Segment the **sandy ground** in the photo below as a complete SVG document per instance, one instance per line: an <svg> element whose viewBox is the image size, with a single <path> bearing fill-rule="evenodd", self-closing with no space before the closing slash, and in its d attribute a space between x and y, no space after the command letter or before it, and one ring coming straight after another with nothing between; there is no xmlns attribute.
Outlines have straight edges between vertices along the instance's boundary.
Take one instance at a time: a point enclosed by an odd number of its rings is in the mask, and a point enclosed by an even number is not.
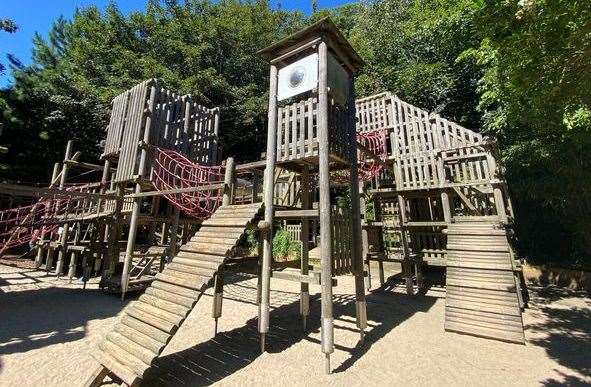
<svg viewBox="0 0 591 387"><path fill-rule="evenodd" d="M551 287L532 289L532 300L524 315L527 345L510 344L444 332L443 325L445 299L443 290L430 290L425 296L407 296L388 284L368 295L369 326L365 342L359 345L354 316L353 280L349 277L339 277L335 293L335 336L336 350L332 357L333 375L324 375L324 362L319 343L319 289L312 286L313 299L308 331L303 331L298 313L299 285L281 280L272 280L272 325L267 353L260 355L256 319L256 280L248 276L232 275L225 288L224 313L219 326L219 334L214 338L210 293L203 297L146 378L143 386L171 385L304 385L408 385L468 385L472 386L511 385L591 385L591 298L585 294ZM84 291L79 284L69 285L64 281L31 269L19 269L0 264L0 386L80 386L97 366L87 352L111 329L124 305L117 297L102 294L93 283Z"/></svg>

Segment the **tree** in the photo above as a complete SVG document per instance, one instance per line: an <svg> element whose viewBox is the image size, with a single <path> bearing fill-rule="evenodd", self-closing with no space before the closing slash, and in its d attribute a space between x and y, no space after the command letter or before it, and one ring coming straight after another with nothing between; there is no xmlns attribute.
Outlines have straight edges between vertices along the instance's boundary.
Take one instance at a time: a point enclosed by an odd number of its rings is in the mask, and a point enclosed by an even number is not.
<svg viewBox="0 0 591 387"><path fill-rule="evenodd" d="M545 260L570 258L572 263L580 263L591 257L591 92L591 3L587 1L567 0L550 1L540 0L499 2L487 0L476 16L476 22L480 27L481 43L477 49L468 51L463 55L475 57L484 70L479 89L481 95L479 109L483 116L485 133L495 136L499 141L507 168L509 185L516 203L518 236L521 236L521 246L530 256Z"/></svg>
<svg viewBox="0 0 591 387"><path fill-rule="evenodd" d="M10 19L4 18L0 18L0 32L14 33L18 30L18 26ZM20 63L14 56L8 53L6 54L8 58L10 63L13 63L18 66ZM0 75L3 75L6 69L4 65L0 62Z"/></svg>

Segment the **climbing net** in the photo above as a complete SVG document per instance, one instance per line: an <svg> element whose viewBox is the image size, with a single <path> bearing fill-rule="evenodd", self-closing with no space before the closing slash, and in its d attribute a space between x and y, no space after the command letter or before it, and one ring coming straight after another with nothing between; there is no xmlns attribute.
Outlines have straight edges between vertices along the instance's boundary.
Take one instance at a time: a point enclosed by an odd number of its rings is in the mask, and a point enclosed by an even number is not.
<svg viewBox="0 0 591 387"><path fill-rule="evenodd" d="M36 241L41 238L46 239L51 239L51 235L58 229L60 225L75 217L93 210L95 203L90 200L71 194L87 192L93 188L99 187L101 183L93 183L89 184L71 184L60 192L51 193L44 196L33 204L0 211L0 252L13 247L32 241Z"/></svg>
<svg viewBox="0 0 591 387"><path fill-rule="evenodd" d="M357 133L357 142L364 147L365 151L359 151L358 168L358 179L363 182L369 181L376 177L383 169L383 163L387 158L387 130L379 130L381 131L363 132ZM349 183L351 178L349 171L345 170L337 171L331 173L331 179L339 185L343 185ZM372 157L366 153L368 152L376 157ZM382 161L381 163L376 160L376 158Z"/></svg>
<svg viewBox="0 0 591 387"><path fill-rule="evenodd" d="M387 158L387 130L378 130L380 131L363 132L357 133L357 141L383 162L385 162ZM369 181L378 175L383 168L383 164L378 162L374 158L369 158L361 151L358 166L359 179L362 181Z"/></svg>
<svg viewBox="0 0 591 387"><path fill-rule="evenodd" d="M223 182L222 166L204 166L191 161L181 154L172 150L156 149L155 154L151 179L156 189L160 191L167 191L175 189L193 188L197 189L189 192L169 193L163 194L174 206L188 215L198 218L208 218L222 202L223 189L218 186L214 189L212 185Z"/></svg>

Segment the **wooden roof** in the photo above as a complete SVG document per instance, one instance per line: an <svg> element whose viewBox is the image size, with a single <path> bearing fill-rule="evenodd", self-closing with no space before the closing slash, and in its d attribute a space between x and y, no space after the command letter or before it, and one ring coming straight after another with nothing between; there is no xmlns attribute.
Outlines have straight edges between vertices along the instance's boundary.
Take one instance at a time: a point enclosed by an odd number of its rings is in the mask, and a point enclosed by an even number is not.
<svg viewBox="0 0 591 387"><path fill-rule="evenodd" d="M339 54L345 56L344 60L356 71L363 67L364 61L353 48L348 41L334 23L330 17L326 17L311 25L289 36L284 38L257 52L265 58L270 61L316 38L323 38L331 48Z"/></svg>

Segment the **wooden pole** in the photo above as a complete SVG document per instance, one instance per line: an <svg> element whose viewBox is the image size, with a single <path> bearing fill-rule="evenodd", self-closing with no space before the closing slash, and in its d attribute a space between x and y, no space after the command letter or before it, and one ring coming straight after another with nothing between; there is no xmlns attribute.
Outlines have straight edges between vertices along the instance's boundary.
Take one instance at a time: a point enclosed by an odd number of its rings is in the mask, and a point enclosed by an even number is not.
<svg viewBox="0 0 591 387"><path fill-rule="evenodd" d="M330 355L334 350L334 337L332 279L332 254L331 205L330 201L329 140L328 114L329 112L327 67L328 63L328 50L325 42L320 42L318 50L319 56L319 75L317 120L319 149L319 204L321 279L321 313L322 317L321 326L321 333L322 349L326 359L326 373L330 374Z"/></svg>
<svg viewBox="0 0 591 387"><path fill-rule="evenodd" d="M259 307L259 325L258 327L261 339L261 351L264 352L265 348L265 336L269 329L270 287L270 283L272 252L272 235L274 208L273 204L274 190L274 184L276 153L277 107L277 88L278 84L277 75L278 71L276 65L271 65L270 70L270 85L268 115L268 128L266 158L266 166L264 176L264 218L265 226L263 242L263 255L261 273L261 301Z"/></svg>
<svg viewBox="0 0 591 387"><path fill-rule="evenodd" d="M58 277L62 274L63 268L64 263L67 252L67 244L69 229L69 223L64 223L62 227L62 232L60 236L60 249L58 255L58 259L56 265L55 273ZM69 170L69 165L66 161L71 158L73 145L73 140L69 140L67 144L66 149L59 187L62 191L65 187L67 179L67 175ZM66 217L69 210L69 207L66 207Z"/></svg>
<svg viewBox="0 0 591 387"><path fill-rule="evenodd" d="M40 239L39 242L39 247L37 251L37 254L35 264L35 268L40 268L43 262L44 249L42 244L44 240ZM52 183L55 182L59 173L60 165L59 163L55 163L54 166L52 175L51 180ZM51 242L51 234L49 234L48 239L49 242ZM47 271L47 267L46 265L46 269ZM44 228L43 226L42 231ZM49 253L49 248L48 251Z"/></svg>
<svg viewBox="0 0 591 387"><path fill-rule="evenodd" d="M444 215L444 221L447 223L451 223L452 220L451 211L450 201L448 192L444 189L443 189L441 193L441 197L443 213Z"/></svg>
<svg viewBox="0 0 591 387"><path fill-rule="evenodd" d="M72 251L70 256L70 260L68 274L68 278L71 283L72 279L75 276L76 270L78 252ZM76 228L74 238L74 245L77 245L79 242L81 234L81 227L80 222L76 222Z"/></svg>
<svg viewBox="0 0 591 387"><path fill-rule="evenodd" d="M361 236L362 254L362 258L365 264L365 268L367 275L365 278L365 286L368 291L371 289L371 273L369 257L369 238L367 229L363 228L363 224L368 224L367 219L365 219L366 207L366 202L364 197L361 194L359 199L360 205L360 212L362 216L365 220L362 225ZM363 183L359 182L360 191L362 191Z"/></svg>
<svg viewBox="0 0 591 387"><path fill-rule="evenodd" d="M222 314L223 290L224 275L223 274L223 267L220 267L215 277L214 289L214 293L212 307L212 316L215 320L214 332L214 336L216 336L218 331L218 320Z"/></svg>
<svg viewBox="0 0 591 387"><path fill-rule="evenodd" d="M121 280L121 288L122 294L121 299L123 300L128 287L129 277L129 273L131 269L133 254L137 232L138 218L140 214L142 198L135 198L133 204L132 213L130 222L128 239L127 244L124 265ZM140 160L138 169L138 173L142 178L146 173L146 169L148 161L148 151L145 146L141 147ZM150 143L151 127L151 116L147 115L145 123L143 141L146 145ZM153 112L154 104L156 93L156 88L153 84L151 88L149 103L148 112ZM136 182L135 193L137 194L141 193L142 188L140 184Z"/></svg>
<svg viewBox="0 0 591 387"><path fill-rule="evenodd" d="M234 195L235 179L235 163L233 158L229 157L226 161L224 180L224 192L222 201L222 205L225 206L232 204Z"/></svg>
<svg viewBox="0 0 591 387"><path fill-rule="evenodd" d="M363 267L364 263L364 258L362 252L362 235L360 201L360 184L358 176L358 166L357 153L355 144L350 144L354 148L351 152L352 157L350 161L351 195L352 229L352 250L353 272L355 279L356 305L357 326L360 331L360 341L364 340L365 329L367 326L367 317ZM348 110L349 116L347 128L341 128L352 132L354 139L356 134L355 119L355 111L354 88L353 78L351 75L349 83L349 91ZM383 281L383 266L380 272Z"/></svg>
<svg viewBox="0 0 591 387"><path fill-rule="evenodd" d="M400 218L400 231L402 247L403 256L402 269L405 280L407 294L413 294L412 268L410 260L410 250L406 232L406 224L407 220L406 215L406 201L402 195L398 195L398 206Z"/></svg>
<svg viewBox="0 0 591 387"><path fill-rule="evenodd" d="M301 272L302 276L307 276L309 272L309 232L310 228L308 219L303 218L300 232L301 250ZM301 184L300 188L302 209L306 210L311 208L309 176L309 167L303 164L301 176ZM309 315L309 284L306 282L301 282L300 287L300 313L302 317L303 328L304 332L307 328L307 318Z"/></svg>

